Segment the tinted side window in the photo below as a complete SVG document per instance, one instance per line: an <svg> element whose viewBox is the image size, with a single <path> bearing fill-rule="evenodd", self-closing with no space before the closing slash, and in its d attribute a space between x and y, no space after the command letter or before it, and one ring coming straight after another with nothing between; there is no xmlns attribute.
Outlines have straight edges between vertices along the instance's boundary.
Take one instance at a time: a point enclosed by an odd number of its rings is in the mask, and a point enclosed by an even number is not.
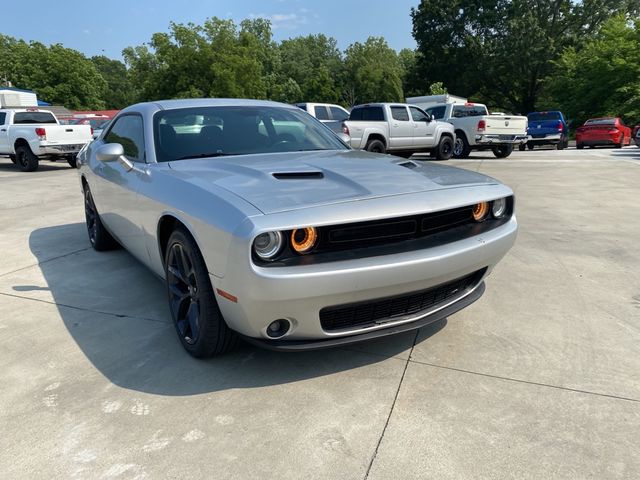
<svg viewBox="0 0 640 480"><path fill-rule="evenodd" d="M4 112L0 112L0 125L4 125L6 118L6 113Z"/></svg>
<svg viewBox="0 0 640 480"><path fill-rule="evenodd" d="M124 149L124 154L132 161L145 162L145 152L143 130L143 122L141 117L137 115L127 115L117 119L107 135L104 139L105 143L118 143L122 145Z"/></svg>
<svg viewBox="0 0 640 480"><path fill-rule="evenodd" d="M434 119L441 119L445 118L446 106L440 106L438 107L433 107L426 110L426 113L432 115Z"/></svg>
<svg viewBox="0 0 640 480"><path fill-rule="evenodd" d="M348 120L349 114L341 109L336 107L329 107L333 120L340 121Z"/></svg>
<svg viewBox="0 0 640 480"><path fill-rule="evenodd" d="M307 108L306 104L296 104L297 107L301 109L306 111L307 109Z"/></svg>
<svg viewBox="0 0 640 480"><path fill-rule="evenodd" d="M324 106L315 106L315 117L319 120L330 120L328 111L326 107Z"/></svg>
<svg viewBox="0 0 640 480"><path fill-rule="evenodd" d="M429 120L428 116L423 111L416 107L410 107L410 111L413 119L416 122L425 122Z"/></svg>
<svg viewBox="0 0 640 480"><path fill-rule="evenodd" d="M349 120L376 121L384 121L384 113L382 107L362 107L353 109L350 115Z"/></svg>
<svg viewBox="0 0 640 480"><path fill-rule="evenodd" d="M395 106L391 106L393 107L390 107L393 120L394 119L400 121L409 121L409 116L406 107Z"/></svg>

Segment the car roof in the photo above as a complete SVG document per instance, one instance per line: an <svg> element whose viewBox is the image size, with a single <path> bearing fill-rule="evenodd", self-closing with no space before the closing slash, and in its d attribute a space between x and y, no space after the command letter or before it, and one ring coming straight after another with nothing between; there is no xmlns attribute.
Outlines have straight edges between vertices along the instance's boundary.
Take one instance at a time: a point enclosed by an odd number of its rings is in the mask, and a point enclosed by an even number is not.
<svg viewBox="0 0 640 480"><path fill-rule="evenodd" d="M233 106L252 106L256 107L263 106L278 107L291 109L295 107L282 103L264 100L217 98L202 98L200 99L185 99L163 100L140 103L127 108L127 109L137 107L152 106L157 109L164 110L198 107Z"/></svg>

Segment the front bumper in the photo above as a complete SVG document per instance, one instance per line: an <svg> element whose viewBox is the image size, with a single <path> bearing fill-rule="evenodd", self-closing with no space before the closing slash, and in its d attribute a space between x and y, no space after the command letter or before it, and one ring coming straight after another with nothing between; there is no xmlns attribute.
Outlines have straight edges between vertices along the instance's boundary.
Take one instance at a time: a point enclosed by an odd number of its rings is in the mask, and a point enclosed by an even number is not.
<svg viewBox="0 0 640 480"><path fill-rule="evenodd" d="M475 141L477 145L488 145L511 144L521 144L526 143L528 139L528 135L508 135L489 134L485 135L475 135Z"/></svg>
<svg viewBox="0 0 640 480"><path fill-rule="evenodd" d="M229 326L244 336L286 349L304 348L296 345L348 338L348 344L365 334L364 339L396 332L395 327L407 326L401 330L416 328L442 317L441 312L452 312L467 305L465 298L474 298L484 278L513 245L518 230L515 216L506 223L490 231L468 238L432 248L389 255L302 266L268 268L253 265L244 249L237 247L237 251L230 252L229 261L235 267L228 270L223 278L210 275L220 308ZM434 287L486 268L484 277L478 279L474 289L465 292L444 304L439 304L413 315L391 319L378 324L327 331L321 325L320 312L324 307L371 301ZM287 319L292 326L288 333L275 343L266 333L268 324L279 319ZM219 294L217 288L238 298L236 303ZM321 343L329 347L333 343Z"/></svg>

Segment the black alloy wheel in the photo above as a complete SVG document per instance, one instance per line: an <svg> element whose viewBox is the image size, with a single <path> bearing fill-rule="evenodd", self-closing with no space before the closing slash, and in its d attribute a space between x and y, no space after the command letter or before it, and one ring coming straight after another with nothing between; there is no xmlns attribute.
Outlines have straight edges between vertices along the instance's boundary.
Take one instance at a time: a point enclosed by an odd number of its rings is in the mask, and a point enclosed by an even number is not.
<svg viewBox="0 0 640 480"><path fill-rule="evenodd" d="M86 184L84 190L84 196L85 216L87 231L91 245L97 251L105 251L114 249L119 247L119 244L107 230L102 223L89 188Z"/></svg>
<svg viewBox="0 0 640 480"><path fill-rule="evenodd" d="M183 341L190 345L195 344L199 338L200 326L200 289L196 277L192 258L181 243L176 242L171 245L167 257L167 282L169 293L169 301L172 315L175 320L179 335Z"/></svg>
<svg viewBox="0 0 640 480"><path fill-rule="evenodd" d="M238 344L239 338L235 332L228 327L218 306L205 261L195 241L186 229L178 228L169 236L165 256L165 274L170 310L178 336L185 350L196 358L205 358L221 354L231 350Z"/></svg>

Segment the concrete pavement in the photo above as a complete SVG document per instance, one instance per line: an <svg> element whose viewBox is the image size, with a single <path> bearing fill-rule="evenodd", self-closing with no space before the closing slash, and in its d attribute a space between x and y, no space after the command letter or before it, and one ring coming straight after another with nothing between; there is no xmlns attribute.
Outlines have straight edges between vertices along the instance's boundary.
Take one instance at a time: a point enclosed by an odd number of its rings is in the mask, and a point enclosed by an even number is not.
<svg viewBox="0 0 640 480"><path fill-rule="evenodd" d="M0 158L0 411L0 478L292 478L344 479L451 478L640 478L640 252L639 248L640 148L617 149L516 152L502 161L482 152L467 160L446 162L494 176L516 190L520 234L515 247L488 279L486 295L465 311L420 331L341 349L295 354L274 353L246 346L222 358L198 362L183 352L171 325L162 284L124 251L97 254L88 246L77 177L65 163L43 163L40 172L18 173L7 159Z"/></svg>

